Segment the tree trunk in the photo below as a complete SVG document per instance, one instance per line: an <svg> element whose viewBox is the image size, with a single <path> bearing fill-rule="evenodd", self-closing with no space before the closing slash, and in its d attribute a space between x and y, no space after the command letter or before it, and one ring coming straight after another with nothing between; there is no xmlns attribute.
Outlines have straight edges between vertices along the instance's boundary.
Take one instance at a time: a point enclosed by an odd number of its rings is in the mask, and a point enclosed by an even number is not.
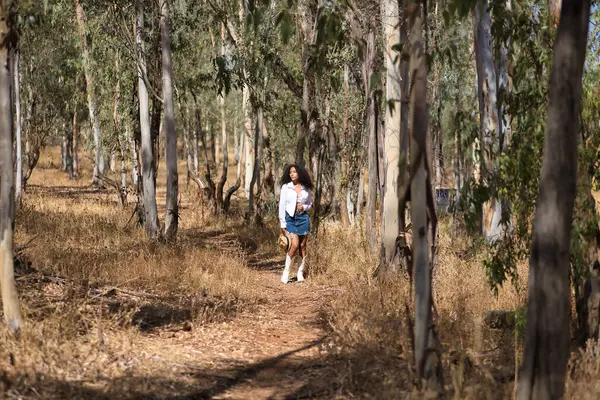
<svg viewBox="0 0 600 400"><path fill-rule="evenodd" d="M431 192L427 153L428 117L427 94L427 62L423 44L422 23L420 7L413 3L409 18L411 27L410 38L410 69L413 73L411 81L410 113L411 129L411 171L415 172L411 179L411 219L413 226L413 266L415 273L415 361L418 377L420 381L424 380L428 388L438 392L444 389L441 374L441 361L437 357L436 351L437 346L432 315L432 282L428 238L429 228L427 210L428 198L428 191ZM428 210L434 214L436 210Z"/></svg>
<svg viewBox="0 0 600 400"><path fill-rule="evenodd" d="M273 174L273 155L268 127L267 119L263 117L262 142L263 151L264 157L264 176L262 188L263 192L262 199L270 199L272 195L274 195L275 186L275 182Z"/></svg>
<svg viewBox="0 0 600 400"><path fill-rule="evenodd" d="M136 39L138 54L138 92L140 117L142 170L143 188L143 196L145 227L147 235L152 239L157 239L160 234L156 199L155 176L153 157L153 147L152 136L150 128L149 103L148 93L145 81L143 77L147 77L143 34L144 36L144 17L143 2L140 0L136 0L137 27L136 32Z"/></svg>
<svg viewBox="0 0 600 400"><path fill-rule="evenodd" d="M208 196L209 200L211 201L211 205L213 213L216 213L217 209L216 196L216 188L211 176L211 168L209 159L208 154L208 150L206 140L206 136L202 134L201 123L201 116L199 107L197 101L196 95L192 92L194 103L196 126L197 131L201 133L200 136L201 139L206 169L205 174L205 178L207 182Z"/></svg>
<svg viewBox="0 0 600 400"><path fill-rule="evenodd" d="M82 44L82 49L84 69L86 81L89 113L90 119L93 129L95 153L95 161L93 177L93 185L97 187L103 187L103 183L99 176L104 175L104 159L102 151L100 128L97 103L95 93L93 77L89 52L88 48L87 33L85 27L85 14L83 8L78 0L74 0L76 10L77 18Z"/></svg>
<svg viewBox="0 0 600 400"><path fill-rule="evenodd" d="M495 172L494 161L495 148L494 141L499 139L498 130L498 119L496 75L495 66L493 58L491 30L491 19L488 0L478 0L473 16L477 76L478 82L478 93L480 117L480 135L478 156L480 169L478 173L483 185L489 185L491 176ZM501 201L491 198L483 205L482 214L482 232L485 238L490 242L497 240L501 233Z"/></svg>
<svg viewBox="0 0 600 400"><path fill-rule="evenodd" d="M312 79L310 69L311 55L310 55L312 39L312 18L309 0L300 0L298 4L298 10L300 15L301 35L302 39L301 50L301 64L303 80L302 91L302 99L300 113L300 125L297 139L295 163L303 167L306 165L304 155L306 149L306 145L310 135L310 110L311 100L310 96Z"/></svg>
<svg viewBox="0 0 600 400"><path fill-rule="evenodd" d="M261 186L260 177L262 146L262 130L263 112L262 107L258 107L256 115L257 115L255 127L254 146L254 169L250 186L249 209L249 214L250 216L254 215L258 221L261 217L261 192L259 189ZM256 196L254 189L256 186Z"/></svg>
<svg viewBox="0 0 600 400"><path fill-rule="evenodd" d="M357 193L356 200L356 204L354 205L355 213L354 219L356 224L361 228L362 222L362 209L364 201L364 169L362 165L360 167L360 172L359 176Z"/></svg>
<svg viewBox="0 0 600 400"><path fill-rule="evenodd" d="M223 92L218 98L221 120L221 132L223 156L223 164L220 178L217 184L216 192L217 200L217 207L219 212L223 212L224 189L227 179L229 159L228 158L228 142L226 120L225 99L225 95ZM221 56L225 57L225 47L224 43L225 37L225 28L223 23L221 26Z"/></svg>
<svg viewBox="0 0 600 400"><path fill-rule="evenodd" d="M14 79L15 114L16 151L16 207L20 207L22 203L22 196L23 192L22 187L23 176L22 161L22 137L21 130L22 126L21 121L21 108L20 85L20 52L18 48L14 52L14 65L13 69Z"/></svg>
<svg viewBox="0 0 600 400"><path fill-rule="evenodd" d="M131 135L131 129L129 124L126 124L125 129L126 136L126 140L129 145L131 149L131 153L132 159L131 157L132 167L132 185L137 193L138 186L139 168L138 161L136 144Z"/></svg>
<svg viewBox="0 0 600 400"><path fill-rule="evenodd" d="M78 136L77 113L77 108L75 108L73 118L73 127L72 138L73 146L72 144L73 150L73 176L77 178L79 175L79 169L78 150L77 152L78 144ZM26 147L27 149L27 144Z"/></svg>
<svg viewBox="0 0 600 400"><path fill-rule="evenodd" d="M67 139L66 146L66 169L68 176L70 180L74 178L74 171L73 166L74 162L74 156L73 135L74 131L72 128L66 135Z"/></svg>
<svg viewBox="0 0 600 400"><path fill-rule="evenodd" d="M348 181L349 175L350 151L347 147L341 156L341 176L337 180L341 183L340 187L339 195L342 226L346 228L350 226L349 206L348 201L350 197L350 186ZM349 129L348 124L349 89L349 68L346 63L344 66L344 82L343 86L344 90L344 101L342 125L344 141L344 145L348 147L348 133ZM344 179L344 183L340 182Z"/></svg>
<svg viewBox="0 0 600 400"><path fill-rule="evenodd" d="M174 114L174 108L172 88L172 66L170 36L170 28L169 5L167 0L161 0L160 5L161 15L160 19L161 29L162 57L163 92L166 145L166 159L167 179L166 202L165 221L164 236L166 240L171 240L176 236L178 229L178 182L177 159L177 138L175 129Z"/></svg>
<svg viewBox="0 0 600 400"><path fill-rule="evenodd" d="M518 399L530 399L557 399L563 397L570 347L570 289L569 284L571 223L576 189L577 161L577 147L581 101L582 76L585 59L590 9L590 0L569 0L562 5L555 45L549 85L549 101L547 113L547 134L544 145L539 194L533 227L533 237L530 260L527 314L527 326L523 362L519 375Z"/></svg>
<svg viewBox="0 0 600 400"><path fill-rule="evenodd" d="M11 98L10 88L11 84L11 78L9 62L9 42L8 37L11 33L8 24L8 16L12 1L1 1L0 6L0 186L0 288L2 299L4 318L10 331L17 334L23 323L14 275L13 234L14 230L15 200L13 167L13 146Z"/></svg>
<svg viewBox="0 0 600 400"><path fill-rule="evenodd" d="M378 123L377 112L378 108L377 101L377 96L372 84L372 76L374 72L376 55L375 26L375 20L370 23L367 39L366 51L363 62L363 75L365 90L365 94L367 95L366 124L368 131L369 142L368 149L368 194L366 210L366 231L371 248L377 248L376 214L378 183L378 165L377 161L378 157L377 134Z"/></svg>
<svg viewBox="0 0 600 400"><path fill-rule="evenodd" d="M391 266L398 234L398 208L399 204L398 193L400 175L399 174L400 161L405 155L400 148L400 135L401 115L400 111L401 89L402 80L400 75L400 69L393 63L396 55L391 47L400 42L400 22L398 2L393 0L383 0L381 7L383 31L385 40L386 93L385 118L384 166L385 170L385 191L382 197L383 206L382 231L382 246L381 265L385 268Z"/></svg>
<svg viewBox="0 0 600 400"><path fill-rule="evenodd" d="M123 207L127 202L127 174L125 164L126 145L123 144L123 139L121 136L121 127L119 119L120 93L120 56L118 51L115 56L115 69L117 76L114 97L114 102L113 117L115 132L115 137L117 141L119 159L121 166L121 178L120 197ZM115 163L116 165L116 158Z"/></svg>
<svg viewBox="0 0 600 400"><path fill-rule="evenodd" d="M549 27L554 28L555 30L558 25L560 18L560 16L562 0L548 0L548 4L549 14L548 13L549 21Z"/></svg>
<svg viewBox="0 0 600 400"><path fill-rule="evenodd" d="M252 126L251 109L249 95L249 90L244 84L243 91L243 97L244 129L245 165L245 183L244 187L246 198L250 199L250 190L253 172L254 151L251 139L252 133Z"/></svg>

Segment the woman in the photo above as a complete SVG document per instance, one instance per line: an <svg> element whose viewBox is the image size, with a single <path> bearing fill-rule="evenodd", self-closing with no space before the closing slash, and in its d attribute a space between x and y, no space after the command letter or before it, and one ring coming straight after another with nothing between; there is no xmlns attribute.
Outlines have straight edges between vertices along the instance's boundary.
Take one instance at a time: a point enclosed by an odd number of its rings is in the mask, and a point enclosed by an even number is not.
<svg viewBox="0 0 600 400"><path fill-rule="evenodd" d="M298 282L304 280L303 271L304 273L307 240L307 236L310 230L310 219L307 213L312 208L312 192L313 186L309 175L305 168L292 164L285 168L281 181L282 185L279 204L279 216L281 233L291 238L291 245L286 256L285 267L281 279L282 283L288 283L291 264L294 256L298 253L301 257L301 263L298 270L297 277Z"/></svg>

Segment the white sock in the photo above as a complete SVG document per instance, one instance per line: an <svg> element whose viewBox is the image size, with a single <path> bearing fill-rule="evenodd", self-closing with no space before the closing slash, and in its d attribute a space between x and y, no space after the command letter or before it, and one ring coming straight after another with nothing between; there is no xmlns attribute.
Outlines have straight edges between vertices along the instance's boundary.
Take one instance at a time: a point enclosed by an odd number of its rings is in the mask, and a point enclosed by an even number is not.
<svg viewBox="0 0 600 400"><path fill-rule="evenodd" d="M285 268L284 269L281 279L282 283L287 284L288 282L291 264L292 260L290 256L286 254Z"/></svg>
<svg viewBox="0 0 600 400"><path fill-rule="evenodd" d="M300 265L298 271L297 276L297 280L300 281L304 281L303 271L305 266L305 258L303 257Z"/></svg>

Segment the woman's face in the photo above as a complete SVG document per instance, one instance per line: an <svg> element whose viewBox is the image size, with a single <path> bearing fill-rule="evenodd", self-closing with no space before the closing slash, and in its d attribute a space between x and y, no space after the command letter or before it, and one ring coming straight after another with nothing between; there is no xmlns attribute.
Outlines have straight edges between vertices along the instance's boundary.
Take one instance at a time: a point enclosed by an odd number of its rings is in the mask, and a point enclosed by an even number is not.
<svg viewBox="0 0 600 400"><path fill-rule="evenodd" d="M298 173L295 168L296 167L291 167L290 170L289 175L290 173L290 177L293 183L296 184L298 181Z"/></svg>

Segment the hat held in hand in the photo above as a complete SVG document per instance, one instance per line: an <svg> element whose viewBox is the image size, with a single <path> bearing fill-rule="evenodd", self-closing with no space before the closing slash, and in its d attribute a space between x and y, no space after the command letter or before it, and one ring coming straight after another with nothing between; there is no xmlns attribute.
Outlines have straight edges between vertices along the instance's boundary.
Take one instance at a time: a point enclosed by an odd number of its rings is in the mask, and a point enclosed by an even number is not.
<svg viewBox="0 0 600 400"><path fill-rule="evenodd" d="M287 253L289 250L291 245L291 241L289 237L283 234L281 234L278 239L278 245L283 251Z"/></svg>

